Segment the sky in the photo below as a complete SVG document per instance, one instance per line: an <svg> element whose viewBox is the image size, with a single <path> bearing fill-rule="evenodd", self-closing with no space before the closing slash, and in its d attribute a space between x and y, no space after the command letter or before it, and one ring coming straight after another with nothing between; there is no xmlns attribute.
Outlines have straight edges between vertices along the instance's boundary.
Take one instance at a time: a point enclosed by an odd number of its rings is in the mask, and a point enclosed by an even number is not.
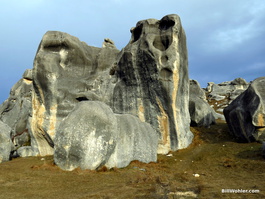
<svg viewBox="0 0 265 199"><path fill-rule="evenodd" d="M206 87L208 82L219 83L241 77L249 81L265 75L265 0L259 0L137 0L33 0L0 0L0 66L1 70L0 77L0 103L7 99L11 88L22 76L25 70L33 68L33 61L39 44L44 34L50 30L62 31L77 37L91 46L101 47L104 38L111 38L115 43L116 47L120 50L127 45L131 37L130 28L135 26L138 21L151 18L159 19L168 14L178 14L182 20L182 25L186 32L189 57L189 77L198 81L202 87Z"/></svg>

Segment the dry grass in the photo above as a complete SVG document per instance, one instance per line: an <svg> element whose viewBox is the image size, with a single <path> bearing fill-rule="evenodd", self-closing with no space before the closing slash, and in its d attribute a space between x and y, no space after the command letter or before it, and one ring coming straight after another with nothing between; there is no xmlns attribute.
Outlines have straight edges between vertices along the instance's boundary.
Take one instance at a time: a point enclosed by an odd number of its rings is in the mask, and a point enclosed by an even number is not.
<svg viewBox="0 0 265 199"><path fill-rule="evenodd" d="M0 198L9 199L18 198L33 199L50 198L62 199L109 198L171 198L239 198L265 198L265 190L264 186L265 172L265 162L261 155L261 146L257 143L237 143L229 136L226 124L220 123L210 128L190 128L195 135L194 141L190 147L176 152L171 152L172 156L167 156L159 155L157 163L144 164L137 161L132 162L128 167L121 169L114 169L108 170L104 167L99 171L85 171L78 169L71 172L66 172L59 169L53 162L53 157L45 157L44 161L41 157L19 158L0 164ZM256 189L260 190L260 194L222 194L220 189ZM199 174L199 177L195 177L194 174Z"/></svg>

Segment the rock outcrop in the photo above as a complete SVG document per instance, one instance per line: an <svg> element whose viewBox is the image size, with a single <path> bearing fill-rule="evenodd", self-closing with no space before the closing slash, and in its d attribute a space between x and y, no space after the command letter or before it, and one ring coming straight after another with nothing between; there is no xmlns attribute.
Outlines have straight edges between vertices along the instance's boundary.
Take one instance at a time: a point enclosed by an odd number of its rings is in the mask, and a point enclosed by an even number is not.
<svg viewBox="0 0 265 199"><path fill-rule="evenodd" d="M157 152L163 154L187 147L192 141L194 135L190 132L189 97L188 57L186 46L186 37L178 15L167 15L160 20L150 19L138 22L135 28L131 29L132 36L127 46L121 51L117 50L112 40L105 39L101 48L89 46L75 37L63 32L49 31L43 36L35 57L33 70L27 70L21 80L13 87L9 98L0 108L0 119L11 128L11 139L17 147L15 154L23 157L33 155L53 155L55 150L55 159L62 168L69 170L77 167L95 169L104 165L108 167L122 167L128 165L131 160L138 160L144 162L155 161ZM103 110L99 114L91 107L87 109L87 105L98 107L100 102ZM105 120L102 115L109 111L110 118ZM112 118L113 123L103 123ZM87 144L94 146L93 151ZM98 105L93 104L87 101L92 101ZM94 159L89 159L90 154ZM90 120L85 122L84 118ZM159 143L157 148L157 138Z"/></svg>
<svg viewBox="0 0 265 199"><path fill-rule="evenodd" d="M34 90L32 98L32 121L31 125L32 141L34 151L38 151L39 155L52 155L54 143L53 140L60 123L72 110L78 102L86 100L99 100L109 104L111 103L114 84L111 81L111 77L109 74L109 69L116 57L119 51L111 45L110 47L98 48L89 46L77 38L66 33L49 31L45 34L41 42L34 61L33 77L34 83Z"/></svg>
<svg viewBox="0 0 265 199"><path fill-rule="evenodd" d="M190 119L188 106L189 100L188 56L186 46L186 38L185 33L181 25L180 18L176 15L167 15L160 20L152 19L144 20L137 23L136 27L131 29L132 35L131 40L118 56L116 68L114 75L118 80L114 89L114 95L113 110L117 113L128 113L137 116L143 121L150 123L153 127L160 135L160 139L158 153L168 153L171 149L173 151L187 147L191 142L193 138L193 134L189 131Z"/></svg>
<svg viewBox="0 0 265 199"><path fill-rule="evenodd" d="M240 141L245 142L250 142L255 140L258 141L265 141L265 77L261 77L254 80L250 85L247 90L237 97L229 106L224 109L224 114L231 133Z"/></svg>
<svg viewBox="0 0 265 199"><path fill-rule="evenodd" d="M209 82L207 87L206 90L207 99L208 103L212 105L212 106L216 111L218 113L223 114L223 112L224 108L228 106L231 102L248 88L249 84L247 81L242 78L237 78L231 81L228 81L217 84L213 83L214 82Z"/></svg>
<svg viewBox="0 0 265 199"><path fill-rule="evenodd" d="M206 95L204 90L200 87L199 83L195 80L190 80L190 86L189 105L189 109L191 120L191 126L201 126L210 127L210 125L215 124L216 116L216 114L214 110L208 103L206 99Z"/></svg>
<svg viewBox="0 0 265 199"><path fill-rule="evenodd" d="M82 169L89 169L94 170L106 165L108 168L119 167L117 168L126 167L132 160L137 160L148 163L152 161L155 162L157 158L156 152L158 141L156 133L149 124L141 122L139 119L131 115L123 114L120 115L114 114L110 107L104 103L96 101L81 102L76 105L74 109L61 123L55 137L55 148L54 159L56 164L61 168L65 170L72 170L78 167Z"/></svg>

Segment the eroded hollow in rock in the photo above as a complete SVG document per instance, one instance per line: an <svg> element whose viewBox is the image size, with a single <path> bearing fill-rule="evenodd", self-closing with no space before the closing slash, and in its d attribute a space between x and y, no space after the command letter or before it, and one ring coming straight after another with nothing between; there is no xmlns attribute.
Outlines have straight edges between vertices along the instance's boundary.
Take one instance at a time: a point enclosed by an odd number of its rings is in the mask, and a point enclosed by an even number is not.
<svg viewBox="0 0 265 199"><path fill-rule="evenodd" d="M163 20L161 20L159 24L160 31L161 30L166 30L174 26L175 25L175 21L167 19Z"/></svg>
<svg viewBox="0 0 265 199"><path fill-rule="evenodd" d="M77 97L76 100L80 102L83 101L89 101L89 99L88 98L84 96L79 96L81 97Z"/></svg>
<svg viewBox="0 0 265 199"><path fill-rule="evenodd" d="M67 43L65 42L63 42L55 40L52 40L44 44L43 48L46 50L57 52L58 52L62 49L69 49L69 47Z"/></svg>
<svg viewBox="0 0 265 199"><path fill-rule="evenodd" d="M143 24L139 25L135 28L134 28L132 32L133 36L133 42L136 42L140 37L142 33L142 31L143 25L141 25Z"/></svg>
<svg viewBox="0 0 265 199"><path fill-rule="evenodd" d="M160 79L164 81L171 81L173 73L170 69L166 68L164 68L160 71L159 75Z"/></svg>

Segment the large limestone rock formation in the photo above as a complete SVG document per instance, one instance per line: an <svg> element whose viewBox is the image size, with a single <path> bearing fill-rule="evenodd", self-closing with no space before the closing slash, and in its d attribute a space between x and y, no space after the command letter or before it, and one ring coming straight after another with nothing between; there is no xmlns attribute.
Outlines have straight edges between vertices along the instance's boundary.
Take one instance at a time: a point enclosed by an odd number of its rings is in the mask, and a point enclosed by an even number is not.
<svg viewBox="0 0 265 199"><path fill-rule="evenodd" d="M187 54L185 33L181 25L180 18L176 15L167 15L160 20L152 19L144 20L137 23L136 27L131 29L132 35L131 40L119 55L116 66L114 66L115 70L114 76L118 77L118 81L114 89L114 99L113 106L114 112L121 113L129 113L139 117L143 121L150 123L153 127L160 135L160 139L158 153L167 153L171 150L175 150L187 147L191 143L193 136L189 129L190 119L188 106L189 100L188 58Z"/></svg>
<svg viewBox="0 0 265 199"><path fill-rule="evenodd" d="M88 100L99 100L109 104L112 99L112 95L114 85L111 81L111 77L108 69L115 60L116 56L119 51L112 45L104 45L104 48L98 48L89 46L75 37L61 32L47 32L44 36L41 42L34 61L33 77L34 83L34 90L32 98L32 120L31 128L34 150L38 150L39 155L52 155L54 143L53 140L60 123L72 110L79 101Z"/></svg>
<svg viewBox="0 0 265 199"><path fill-rule="evenodd" d="M109 168L118 167L118 168L127 166L131 161L136 160L147 163L152 161L155 162L157 158L156 152L158 139L156 133L149 124L141 122L139 119L131 115L124 114L120 115L114 114L110 107L101 102L95 101L79 102L73 110L61 123L55 137L55 148L54 159L56 164L61 168L65 170L72 170L78 167L82 169L90 169L95 170L105 165Z"/></svg>
<svg viewBox="0 0 265 199"><path fill-rule="evenodd" d="M66 169L71 169L77 166L94 169L104 165L108 167L122 167L128 165L130 161L135 159L145 162L156 161L156 152L165 153L186 147L191 143L193 136L189 129L190 119L188 106L189 102L189 83L187 59L186 38L179 17L175 15L167 15L160 20L150 19L138 22L136 27L131 29L132 37L129 43L121 52L115 48L114 42L109 39L105 39L102 48L93 47L66 33L50 31L43 36L35 57L33 70L27 70L21 80L13 87L9 98L0 108L0 119L11 128L10 138L17 147L16 154L21 156L40 155L53 155L55 146L57 164ZM91 108L83 108L84 104L90 104L81 101L95 101L104 103L102 113L112 110L115 114L110 115L114 123L103 124L108 120L103 119L102 127L100 121L102 115ZM86 142L92 144L99 143L92 154L97 163L86 157L90 150ZM99 147L103 145L106 146L101 154ZM85 122L84 117L94 122ZM159 146L157 151L157 139L159 139ZM94 116L89 114L94 110ZM83 124L77 125L79 120ZM82 118L78 117L81 112ZM80 107L85 109L80 111ZM81 158L77 160L73 157Z"/></svg>
<svg viewBox="0 0 265 199"><path fill-rule="evenodd" d="M224 114L230 130L233 135L241 141L246 142L250 142L255 140L260 141L265 141L265 77L261 77L254 80L245 92L244 92L233 101L229 106L224 109Z"/></svg>
<svg viewBox="0 0 265 199"><path fill-rule="evenodd" d="M216 114L214 110L208 103L206 99L206 95L204 90L200 87L199 83L195 80L190 80L190 86L189 105L189 110L191 118L191 126L201 126L210 127L210 125L215 124L216 116Z"/></svg>

